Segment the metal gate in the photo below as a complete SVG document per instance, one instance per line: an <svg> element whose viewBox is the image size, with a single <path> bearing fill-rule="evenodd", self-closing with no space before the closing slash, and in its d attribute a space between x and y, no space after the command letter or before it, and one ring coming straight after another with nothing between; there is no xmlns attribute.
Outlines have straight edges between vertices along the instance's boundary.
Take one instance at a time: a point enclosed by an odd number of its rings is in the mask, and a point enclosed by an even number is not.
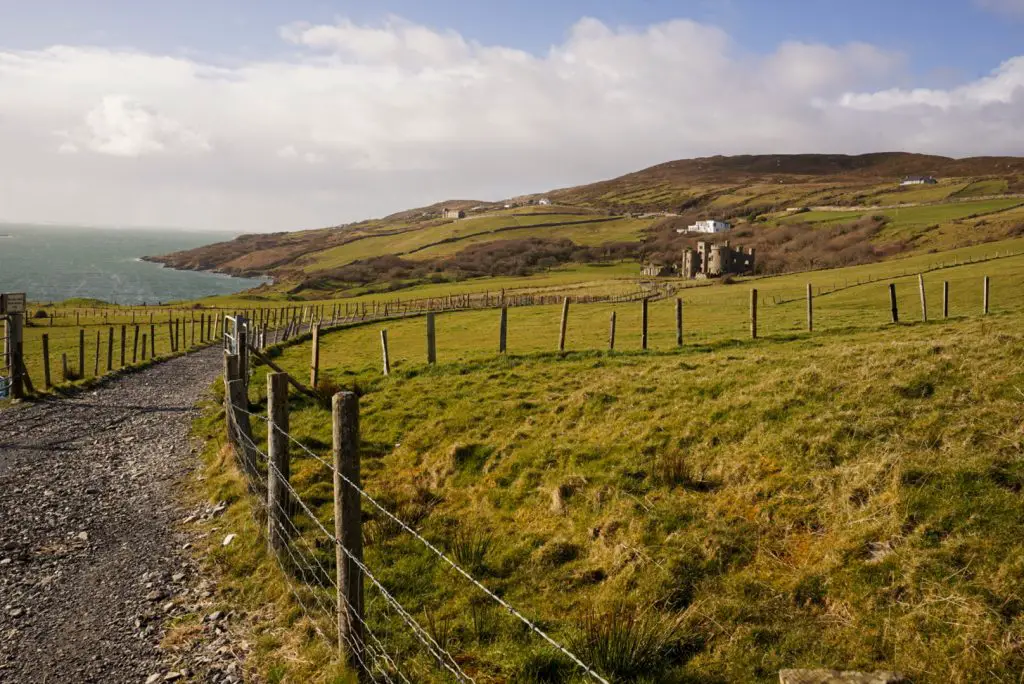
<svg viewBox="0 0 1024 684"><path fill-rule="evenodd" d="M2 352L0 359L0 399L11 397L20 398L24 367L22 359L22 329L26 304L26 299L24 293L12 293L8 294L0 294L0 321L3 325L0 340Z"/></svg>
<svg viewBox="0 0 1024 684"><path fill-rule="evenodd" d="M13 365L13 356L11 326L5 313L0 316L0 323L2 323L2 332L0 332L0 342L2 342L2 349L3 353L0 359L0 399L5 399L10 396L14 380Z"/></svg>

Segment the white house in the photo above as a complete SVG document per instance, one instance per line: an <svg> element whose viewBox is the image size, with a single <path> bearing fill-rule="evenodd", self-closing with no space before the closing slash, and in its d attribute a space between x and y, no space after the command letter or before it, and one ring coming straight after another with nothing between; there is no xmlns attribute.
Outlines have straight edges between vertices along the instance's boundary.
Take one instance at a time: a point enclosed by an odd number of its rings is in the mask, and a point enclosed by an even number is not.
<svg viewBox="0 0 1024 684"><path fill-rule="evenodd" d="M727 231L731 227L728 222L713 220L701 220L687 227L686 232L711 233L719 233ZM683 232L683 229L677 229L677 232Z"/></svg>
<svg viewBox="0 0 1024 684"><path fill-rule="evenodd" d="M932 184L937 184L938 181L933 177L929 176L925 177L919 176L908 176L901 181L900 186L906 186Z"/></svg>
<svg viewBox="0 0 1024 684"><path fill-rule="evenodd" d="M548 199L546 198L542 198L537 201L538 206L539 205L550 205L551 203L552 202Z"/></svg>

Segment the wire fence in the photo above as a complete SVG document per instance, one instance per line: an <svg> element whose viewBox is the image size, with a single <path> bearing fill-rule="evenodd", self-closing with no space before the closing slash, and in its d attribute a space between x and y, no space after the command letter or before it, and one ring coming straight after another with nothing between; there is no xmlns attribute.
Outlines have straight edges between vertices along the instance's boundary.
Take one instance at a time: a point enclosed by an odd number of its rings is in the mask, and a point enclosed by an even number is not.
<svg viewBox="0 0 1024 684"><path fill-rule="evenodd" d="M252 412L237 390L246 373L239 368L240 378L229 378L225 404L229 437L244 472L258 472L261 480L251 487L254 517L262 529L299 608L321 638L342 648L350 663L371 681L426 681L431 674L422 670L424 658L443 679L472 683L476 681L444 639L435 634L435 625L421 623L362 557L362 543L351 549L342 542L341 525L352 523L338 520L343 496L354 494L357 507L361 501L436 559L483 601L492 603L546 647L552 649L593 681L608 684L608 680L555 637L490 588L370 493L338 466L338 455L347 449L337 441L342 434L358 435L358 408L353 419L335 410L335 441L333 463L295 438L272 419L277 410L268 402L268 415ZM303 457L315 460L335 480L335 530L333 532L290 481L289 460L280 461L271 445L278 434ZM253 437L253 420L265 427L269 446L265 452ZM343 564L346 572L356 572L361 581L355 584L340 575ZM279 498L270 493L277 486L286 494ZM365 585L371 598L364 603L361 589ZM256 470L244 462L254 457L258 461ZM324 554L324 546L337 551L333 558ZM348 449L358 460L358 448ZM359 541L363 539L361 524L357 531ZM273 543L277 535L287 543ZM352 594L352 586L358 586L358 595Z"/></svg>

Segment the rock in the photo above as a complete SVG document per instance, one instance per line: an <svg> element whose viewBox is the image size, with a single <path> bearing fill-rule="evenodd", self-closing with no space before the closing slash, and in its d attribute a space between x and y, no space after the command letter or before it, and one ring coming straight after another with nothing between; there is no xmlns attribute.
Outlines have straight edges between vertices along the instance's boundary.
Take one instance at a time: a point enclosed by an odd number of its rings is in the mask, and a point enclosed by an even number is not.
<svg viewBox="0 0 1024 684"><path fill-rule="evenodd" d="M183 580L185 576L184 573L175 573L171 578L173 582L179 582Z"/></svg>
<svg viewBox="0 0 1024 684"><path fill-rule="evenodd" d="M20 617L23 613L23 609L19 608L14 608L9 611L10 617L15 618Z"/></svg>
<svg viewBox="0 0 1024 684"><path fill-rule="evenodd" d="M76 535L78 540L84 541L88 541L89 537L88 532L86 531L81 531Z"/></svg>
<svg viewBox="0 0 1024 684"><path fill-rule="evenodd" d="M232 543L232 541L238 536L234 533L229 533L224 539L221 546L225 547Z"/></svg>
<svg viewBox="0 0 1024 684"><path fill-rule="evenodd" d="M163 599L165 594L162 590L157 589L150 592L146 595L146 600L153 602L159 601Z"/></svg>
<svg viewBox="0 0 1024 684"><path fill-rule="evenodd" d="M184 673L175 671L167 673L164 677L164 681L175 681L181 679L185 677Z"/></svg>
<svg viewBox="0 0 1024 684"><path fill-rule="evenodd" d="M159 680L161 676L159 673L154 673L149 675L147 679L145 680L145 684L153 684Z"/></svg>

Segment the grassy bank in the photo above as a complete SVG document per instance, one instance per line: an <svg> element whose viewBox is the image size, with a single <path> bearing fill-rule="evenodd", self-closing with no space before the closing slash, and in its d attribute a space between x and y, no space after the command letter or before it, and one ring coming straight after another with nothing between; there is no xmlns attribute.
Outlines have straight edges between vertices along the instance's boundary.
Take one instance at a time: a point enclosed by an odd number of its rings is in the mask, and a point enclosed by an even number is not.
<svg viewBox="0 0 1024 684"><path fill-rule="evenodd" d="M362 394L363 472L365 488L603 673L621 681L696 682L772 681L783 666L899 669L919 682L1013 681L1024 666L1022 600L1024 519L1021 415L1024 303L1019 262L1008 260L984 265L1001 289L993 315L966 317L980 303L980 266L959 267L947 273L958 297L954 319L890 326L883 283L822 297L818 333L801 333L802 302L770 309L764 338L754 341L730 334L733 322L718 324L714 334L674 351L668 307L657 313L656 351L600 352L606 310L575 307L574 349L566 355L523 349L534 336L553 348L558 327L556 310L531 309L544 323L510 344L516 355L498 359L480 339L479 315L493 329L493 312L468 312L438 318L442 363L429 369L421 364L422 322L411 321L407 358L388 379L379 375L374 325L326 336L322 374L335 386L355 387ZM367 564L411 613L429 627L478 682L582 681L572 666L517 627L415 542L366 510ZM323 641L302 622L307 620L281 590L263 598L263 584L252 583L262 548L254 540L251 559L217 551L220 568L254 607L269 601L265 617L272 633L258 662L289 681L329 680L328 655L293 657ZM369 621L401 668L419 681L445 681L395 616L371 601ZM331 521L329 472L317 460L293 453L293 484L327 526ZM290 432L314 453L329 454L330 415L318 404L294 397ZM214 447L209 453L209 496L236 502L224 531L246 530L244 501L217 478L233 478L233 468ZM305 378L308 345L286 349L276 361ZM300 524L319 562L332 567L332 552L314 545L313 526ZM261 370L251 384L258 411L265 384ZM214 408L205 427L212 435L221 428ZM913 284L900 302L917 305ZM707 288L726 300L731 288ZM637 643L630 656L613 647ZM594 326L597 345L583 344Z"/></svg>

